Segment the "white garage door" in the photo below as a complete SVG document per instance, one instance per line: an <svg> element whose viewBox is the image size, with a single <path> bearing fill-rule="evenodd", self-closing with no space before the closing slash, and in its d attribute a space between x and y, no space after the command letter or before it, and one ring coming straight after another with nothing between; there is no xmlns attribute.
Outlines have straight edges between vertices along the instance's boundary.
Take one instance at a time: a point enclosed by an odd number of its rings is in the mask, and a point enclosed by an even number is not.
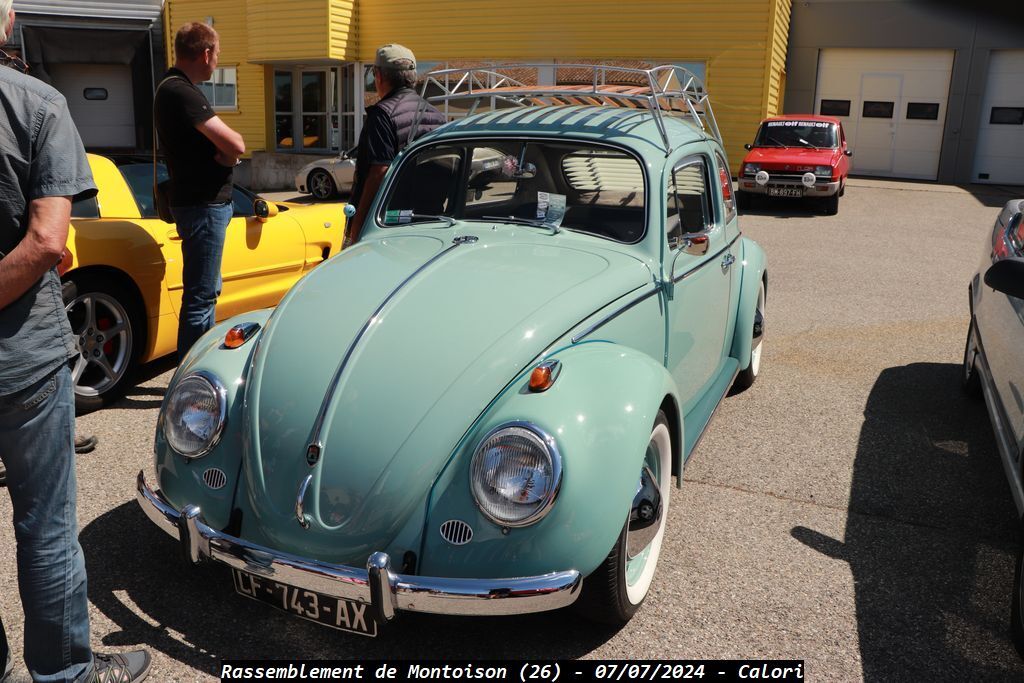
<svg viewBox="0 0 1024 683"><path fill-rule="evenodd" d="M934 180L937 176L954 51L945 50L822 49L819 56L815 112L840 117L852 152L851 171L858 174Z"/></svg>
<svg viewBox="0 0 1024 683"><path fill-rule="evenodd" d="M55 64L48 67L54 86L66 97L71 115L87 148L135 147L135 135L131 71L129 65L105 64Z"/></svg>
<svg viewBox="0 0 1024 683"><path fill-rule="evenodd" d="M1024 98L1024 50L1000 50L991 52L988 76L982 108L975 159L973 180L980 183L1024 184Z"/></svg>

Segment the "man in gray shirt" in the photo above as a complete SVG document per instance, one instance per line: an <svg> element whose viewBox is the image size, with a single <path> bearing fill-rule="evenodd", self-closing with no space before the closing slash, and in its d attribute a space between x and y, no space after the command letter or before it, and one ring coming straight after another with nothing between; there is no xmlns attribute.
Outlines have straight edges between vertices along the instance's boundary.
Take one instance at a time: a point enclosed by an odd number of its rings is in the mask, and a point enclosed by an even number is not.
<svg viewBox="0 0 1024 683"><path fill-rule="evenodd" d="M91 651L85 565L77 534L73 388L68 363L77 353L63 304L56 266L67 240L72 199L96 194L87 158L63 96L42 82L8 67L0 66L0 335L0 457L7 469L7 486L12 501L17 551L18 583L25 617L23 658L34 681L140 680L149 672L150 656L144 651L102 656ZM5 43L15 21L11 0L0 0L0 44ZM12 669L12 658L0 620L0 678Z"/></svg>

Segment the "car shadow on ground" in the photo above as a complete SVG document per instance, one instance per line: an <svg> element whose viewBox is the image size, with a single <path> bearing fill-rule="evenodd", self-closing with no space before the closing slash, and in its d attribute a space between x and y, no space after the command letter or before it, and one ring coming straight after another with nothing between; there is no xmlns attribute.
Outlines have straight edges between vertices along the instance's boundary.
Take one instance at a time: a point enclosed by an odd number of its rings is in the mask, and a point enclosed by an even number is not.
<svg viewBox="0 0 1024 683"><path fill-rule="evenodd" d="M978 202L987 207L996 208L1002 208L1010 199L1020 198L1024 197L1024 186L967 184L959 186L970 193Z"/></svg>
<svg viewBox="0 0 1024 683"><path fill-rule="evenodd" d="M87 560L90 602L121 629L103 637L104 645L115 647L143 646L151 648L198 670L213 675L223 659L405 659L569 659L587 654L615 635L612 631L593 626L569 611L502 618L450 617L401 613L374 639L342 632L290 616L271 607L235 594L229 569L217 564L190 565L184 560L177 543L147 520L137 503L132 500L95 519L83 529L79 537Z"/></svg>
<svg viewBox="0 0 1024 683"><path fill-rule="evenodd" d="M750 199L751 203L750 207L739 210L739 216L750 215L767 216L779 218L795 218L818 217L826 220L831 217L824 214L824 208L817 202L794 198L769 198L754 196Z"/></svg>
<svg viewBox="0 0 1024 683"><path fill-rule="evenodd" d="M1016 514L983 403L967 398L960 389L959 365L919 363L885 369L875 382L867 401L853 472L845 536L841 541L804 527L792 528L792 536L823 554L849 563L853 579L864 680L1022 680L1024 668L1009 639L1009 612L1017 542Z"/></svg>

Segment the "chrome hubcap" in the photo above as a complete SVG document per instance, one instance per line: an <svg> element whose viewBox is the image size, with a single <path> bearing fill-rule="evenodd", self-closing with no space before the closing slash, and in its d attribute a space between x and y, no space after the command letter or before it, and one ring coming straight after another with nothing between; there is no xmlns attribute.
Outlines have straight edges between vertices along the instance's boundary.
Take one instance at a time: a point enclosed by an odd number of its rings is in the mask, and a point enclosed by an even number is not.
<svg viewBox="0 0 1024 683"><path fill-rule="evenodd" d="M79 353L72 372L76 394L83 396L98 396L108 391L121 380L128 368L133 340L127 312L120 302L105 293L93 292L78 296L65 307Z"/></svg>

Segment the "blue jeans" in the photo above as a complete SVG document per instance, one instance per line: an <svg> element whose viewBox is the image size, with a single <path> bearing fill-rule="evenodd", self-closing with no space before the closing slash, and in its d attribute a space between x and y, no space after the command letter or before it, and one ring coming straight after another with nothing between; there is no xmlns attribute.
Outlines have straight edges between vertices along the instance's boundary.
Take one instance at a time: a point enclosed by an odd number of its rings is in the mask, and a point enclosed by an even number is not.
<svg viewBox="0 0 1024 683"><path fill-rule="evenodd" d="M23 657L34 681L73 681L83 679L92 672L93 658L90 643L86 572L77 530L74 437L75 420L73 387L70 370L66 364L24 390L0 397L0 455L7 470L7 488L12 501L17 549L18 584L25 617ZM0 621L0 668L7 655L7 640Z"/></svg>
<svg viewBox="0 0 1024 683"><path fill-rule="evenodd" d="M192 345L215 324L215 307L222 288L221 269L222 257L227 227L233 214L231 202L224 205L176 207L171 207L171 212L175 220L178 233L182 240L183 274L183 288L178 333L178 360L182 360Z"/></svg>

